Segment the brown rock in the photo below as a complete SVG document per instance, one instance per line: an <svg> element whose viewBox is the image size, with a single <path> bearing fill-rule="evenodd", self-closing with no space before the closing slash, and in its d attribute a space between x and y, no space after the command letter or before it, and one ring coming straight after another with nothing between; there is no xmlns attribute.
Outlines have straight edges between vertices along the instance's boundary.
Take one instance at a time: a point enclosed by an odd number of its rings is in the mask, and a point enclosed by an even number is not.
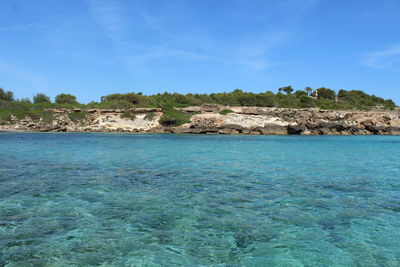
<svg viewBox="0 0 400 267"><path fill-rule="evenodd" d="M290 134L300 134L306 129L304 125L288 125L287 128L287 133Z"/></svg>

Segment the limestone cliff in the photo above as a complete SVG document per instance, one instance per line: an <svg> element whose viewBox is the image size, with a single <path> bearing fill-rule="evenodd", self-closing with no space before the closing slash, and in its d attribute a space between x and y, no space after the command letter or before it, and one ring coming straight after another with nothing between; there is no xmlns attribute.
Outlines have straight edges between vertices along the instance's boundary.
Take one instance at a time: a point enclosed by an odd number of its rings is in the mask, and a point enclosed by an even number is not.
<svg viewBox="0 0 400 267"><path fill-rule="evenodd" d="M176 127L165 127L158 123L163 114L162 109L156 108L139 108L130 110L134 117L126 118L122 115L127 111L118 109L110 110L99 109L85 110L48 110L53 116L52 121L36 120L29 118L19 119L13 118L9 124L0 126L0 130L45 131L90 132L139 132L162 133L195 133L218 134L286 134L321 135L364 135L377 134L400 135L400 111L357 111L353 110L345 111L335 111L315 109L291 109L256 107L231 107L216 105L204 105L202 106L188 107L179 109L182 113L192 114L190 122ZM74 119L76 114L80 114L79 119Z"/></svg>

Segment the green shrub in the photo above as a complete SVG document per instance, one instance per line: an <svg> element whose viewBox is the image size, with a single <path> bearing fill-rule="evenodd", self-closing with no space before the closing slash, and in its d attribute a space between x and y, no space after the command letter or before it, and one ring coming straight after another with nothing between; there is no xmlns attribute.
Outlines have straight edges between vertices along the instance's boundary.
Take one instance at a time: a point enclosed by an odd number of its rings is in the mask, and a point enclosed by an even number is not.
<svg viewBox="0 0 400 267"><path fill-rule="evenodd" d="M316 95L318 99L326 99L335 100L336 94L334 90L327 88L322 87L315 90L314 95Z"/></svg>
<svg viewBox="0 0 400 267"><path fill-rule="evenodd" d="M64 108L68 109L77 108L86 109L90 108L107 109L122 109L127 110L136 107L170 107L164 110L163 122L168 123L167 119L170 113L171 122L181 123L181 121L186 121L190 114L186 116L184 116L171 109L171 107L184 107L191 105L214 104L218 104L226 106L252 106L269 107L292 108L300 108L317 107L325 109L371 109L375 108L394 109L398 106L393 101L384 99L376 96L367 94L360 90L353 90L347 91L342 89L337 92L328 88L320 88L313 91L310 87L305 88L306 92L297 90L289 86L278 89L280 90L276 93L269 91L259 93L245 92L239 89L229 92L205 94L196 94L162 93L150 95L144 95L140 92L123 94L113 94L102 97L101 102L92 102L86 105L77 103L75 96L68 94L61 94L57 96L56 103L51 103L49 97L43 94L36 94L33 99L33 104L29 103L28 99L15 100L12 92L0 88L0 110L8 110L15 116L19 118L27 116L29 110L34 110L34 113L44 109L55 108ZM10 116L3 111L3 121ZM31 114L34 119L36 114ZM151 119L150 114L146 119ZM227 110L221 112L227 114ZM307 98L310 93L312 97ZM39 116L44 117L43 113Z"/></svg>
<svg viewBox="0 0 400 267"><path fill-rule="evenodd" d="M105 96L104 95L101 99L102 102L121 101L125 101L130 103L134 105L139 104L140 104L141 100L144 97L140 94L142 93L135 93L131 92L133 93L119 94L112 94Z"/></svg>
<svg viewBox="0 0 400 267"><path fill-rule="evenodd" d="M222 110L218 113L221 115L226 115L233 112L233 111L229 109L226 109Z"/></svg>
<svg viewBox="0 0 400 267"><path fill-rule="evenodd" d="M14 101L14 93L11 91L6 91L2 88L0 88L0 100L9 101Z"/></svg>
<svg viewBox="0 0 400 267"><path fill-rule="evenodd" d="M190 115L184 113L168 105L163 107L163 111L164 113L162 117L160 119L159 123L164 126L171 127L182 125L182 124L191 122L190 121Z"/></svg>
<svg viewBox="0 0 400 267"><path fill-rule="evenodd" d="M37 93L39 94L34 95L33 100L34 103L51 103L50 97L49 97L46 95L42 93Z"/></svg>
<svg viewBox="0 0 400 267"><path fill-rule="evenodd" d="M80 111L76 112L72 112L68 114L69 119L75 123L79 123L83 120L87 118L88 112L86 111Z"/></svg>
<svg viewBox="0 0 400 267"><path fill-rule="evenodd" d="M15 116L18 119L22 119L29 118L36 121L40 120L44 123L50 123L55 119L53 113L41 109L29 107L19 104L21 103L14 102L12 105L7 107L7 109L0 109L0 124L4 124L11 121L11 116Z"/></svg>
<svg viewBox="0 0 400 267"><path fill-rule="evenodd" d="M11 121L12 112L9 110L0 110L0 125L2 125L6 124L6 123Z"/></svg>
<svg viewBox="0 0 400 267"><path fill-rule="evenodd" d="M30 112L29 110L28 116L33 119L41 119L41 122L45 124L51 123L51 122L55 120L54 113L43 110L31 110Z"/></svg>
<svg viewBox="0 0 400 267"><path fill-rule="evenodd" d="M28 115L26 116L34 120L38 120L42 118L41 114L38 114L40 113L33 111L35 110L29 110L26 115Z"/></svg>
<svg viewBox="0 0 400 267"><path fill-rule="evenodd" d="M146 114L144 118L146 120L150 121L154 118L155 114L154 112L150 112Z"/></svg>
<svg viewBox="0 0 400 267"><path fill-rule="evenodd" d="M55 101L58 104L78 104L76 97L70 94L64 94L64 93L56 96Z"/></svg>
<svg viewBox="0 0 400 267"><path fill-rule="evenodd" d="M21 98L23 99L19 99L18 102L26 104L30 104L33 102L28 98Z"/></svg>
<svg viewBox="0 0 400 267"><path fill-rule="evenodd" d="M113 101L99 102L101 103L95 102L91 102L85 106L88 108L92 108L107 109L129 109L134 108L134 105L124 100L116 100L118 101Z"/></svg>
<svg viewBox="0 0 400 267"><path fill-rule="evenodd" d="M390 99L384 101L384 106L386 109L393 110L396 108L396 104Z"/></svg>
<svg viewBox="0 0 400 267"><path fill-rule="evenodd" d="M136 117L136 114L133 112L129 110L125 110L121 115L120 117L122 118L126 118L131 120L134 121Z"/></svg>
<svg viewBox="0 0 400 267"><path fill-rule="evenodd" d="M306 95L300 95L299 93L298 99L299 103L299 107L302 108L309 108L313 107L314 103L312 98ZM304 92L305 94L307 93L305 92Z"/></svg>
<svg viewBox="0 0 400 267"><path fill-rule="evenodd" d="M46 124L50 123L55 120L55 118L53 114L52 113L48 113L48 112L42 115L42 121L45 125Z"/></svg>

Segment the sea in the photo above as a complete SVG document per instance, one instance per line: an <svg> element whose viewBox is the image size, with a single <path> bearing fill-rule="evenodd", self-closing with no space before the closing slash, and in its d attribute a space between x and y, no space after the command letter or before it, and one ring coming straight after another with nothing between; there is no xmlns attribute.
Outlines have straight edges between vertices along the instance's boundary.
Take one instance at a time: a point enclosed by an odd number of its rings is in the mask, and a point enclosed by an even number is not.
<svg viewBox="0 0 400 267"><path fill-rule="evenodd" d="M256 266L400 266L400 136L282 136L86 133L0 133L0 266Z"/></svg>

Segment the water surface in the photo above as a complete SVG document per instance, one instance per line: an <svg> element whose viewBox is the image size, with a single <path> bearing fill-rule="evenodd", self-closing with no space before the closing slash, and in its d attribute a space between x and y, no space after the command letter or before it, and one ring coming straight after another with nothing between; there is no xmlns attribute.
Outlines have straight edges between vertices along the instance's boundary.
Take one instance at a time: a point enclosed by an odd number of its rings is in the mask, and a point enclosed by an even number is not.
<svg viewBox="0 0 400 267"><path fill-rule="evenodd" d="M400 266L400 136L235 136L97 134L49 133L0 133L0 266L333 266Z"/></svg>

